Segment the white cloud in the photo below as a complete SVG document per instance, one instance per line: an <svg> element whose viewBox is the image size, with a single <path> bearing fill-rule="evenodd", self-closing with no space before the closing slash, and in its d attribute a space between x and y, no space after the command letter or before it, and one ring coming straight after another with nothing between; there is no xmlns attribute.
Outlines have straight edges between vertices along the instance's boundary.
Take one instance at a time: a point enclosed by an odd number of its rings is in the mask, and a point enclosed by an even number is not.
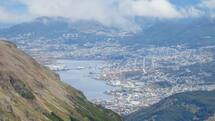
<svg viewBox="0 0 215 121"><path fill-rule="evenodd" d="M207 8L205 12L205 13L213 19L215 18L215 0L202 0L202 2L200 6L203 8Z"/></svg>
<svg viewBox="0 0 215 121"><path fill-rule="evenodd" d="M32 16L30 15L28 15L24 13L22 14L17 12L11 11L7 9L4 7L0 6L0 23L3 24L11 24L18 23L31 20L32 18Z"/></svg>
<svg viewBox="0 0 215 121"><path fill-rule="evenodd" d="M169 18L182 17L181 13L167 0L110 0L109 1L105 0L21 0L22 2L28 6L29 10L32 14L38 15L55 16L63 16L68 17L74 19L95 19L101 21L114 18L123 17L124 15L131 16L144 16L148 17ZM118 1L118 4L114 4L117 2L115 1Z"/></svg>
<svg viewBox="0 0 215 121"><path fill-rule="evenodd" d="M177 10L173 4L172 4L167 0L18 0L20 1L28 7L29 11L29 13L33 15L34 16L61 16L69 18L74 21L77 20L94 20L99 22L105 25L123 28L131 28L138 29L138 27L135 23L133 19L134 17L139 16L147 17L166 18L179 18L184 17L185 9L183 12L179 10Z"/></svg>
<svg viewBox="0 0 215 121"><path fill-rule="evenodd" d="M122 4L121 9L127 11L130 15L137 16L151 17L164 18L178 18L183 16L175 7L175 6L171 4L168 0L125 0L125 2L122 2Z"/></svg>
<svg viewBox="0 0 215 121"><path fill-rule="evenodd" d="M202 1L204 5L205 4L209 9L215 9L215 0L204 0Z"/></svg>
<svg viewBox="0 0 215 121"><path fill-rule="evenodd" d="M199 17L204 14L204 12L196 7L194 6L190 6L185 8L180 9L180 11L183 15L185 17Z"/></svg>
<svg viewBox="0 0 215 121"><path fill-rule="evenodd" d="M29 11L29 13L33 15L34 16L60 16L69 18L74 21L81 20L92 20L97 21L105 25L110 26L118 26L122 28L126 25L127 26L136 26L134 23L120 14L117 7L113 4L113 1L101 0L19 0L28 7Z"/></svg>
<svg viewBox="0 0 215 121"><path fill-rule="evenodd" d="M169 0L13 0L19 2L27 6L28 10L28 16L32 17L45 16L58 16L70 18L72 21L85 20L92 20L97 21L105 25L109 26L118 27L126 29L129 28L135 30L140 28L136 25L134 21L134 17L138 16L147 17L161 18L170 19L175 18L194 17L202 15L202 11L198 9L194 6L183 8L176 8L176 5L171 4ZM9 13L3 11L1 16L0 14L0 21L4 19L6 20L12 18L20 18L20 15ZM204 4L211 8L215 7L214 0L205 0ZM1 14L1 8L0 13Z"/></svg>
<svg viewBox="0 0 215 121"><path fill-rule="evenodd" d="M7 10L1 7L0 8L0 21L3 23L9 23L14 21L15 19L17 22L18 15L16 15L13 13L8 12Z"/></svg>

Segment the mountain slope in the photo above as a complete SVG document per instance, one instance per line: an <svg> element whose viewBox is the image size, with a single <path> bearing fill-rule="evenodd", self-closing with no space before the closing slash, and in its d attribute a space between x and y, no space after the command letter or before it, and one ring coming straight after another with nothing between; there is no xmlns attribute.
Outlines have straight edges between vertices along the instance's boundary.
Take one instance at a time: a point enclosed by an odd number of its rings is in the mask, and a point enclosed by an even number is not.
<svg viewBox="0 0 215 121"><path fill-rule="evenodd" d="M62 35L62 34L71 33L76 33L86 35L90 34L95 34L95 33L100 31L105 32L105 31L109 32L117 30L116 29L108 27L106 27L99 23L94 21L72 21L67 18L59 17L39 17L34 20L29 22L26 22L22 23L6 28L0 29L0 35L6 37L25 35L27 35L31 34L31 37L39 37L56 38Z"/></svg>
<svg viewBox="0 0 215 121"><path fill-rule="evenodd" d="M71 87L61 82L59 78L55 73L44 67L40 65L33 59L22 51L16 48L14 44L4 41L0 41L0 120L7 121L5 120L14 121L71 121L120 121L121 119L118 115L109 110L100 108L89 102L87 100L82 93Z"/></svg>
<svg viewBox="0 0 215 121"><path fill-rule="evenodd" d="M183 19L169 20L163 20L155 22L149 27L142 32L138 33L134 36L129 37L122 41L123 46L124 45L135 45L135 44L141 47L145 45L146 45L169 46L181 44L186 45L190 47L195 47L213 45L215 44L214 37L215 39L215 21L206 17L204 18Z"/></svg>
<svg viewBox="0 0 215 121"><path fill-rule="evenodd" d="M126 117L126 121L203 121L209 119L207 118L211 119L215 112L215 91L198 91L196 92L192 92L182 93L171 96L152 106L148 108L140 110Z"/></svg>
<svg viewBox="0 0 215 121"><path fill-rule="evenodd" d="M145 33L144 37L150 41L150 40L157 41L162 41L168 43L179 43L179 44L183 43L187 43L191 45L199 45L203 46L203 45L208 43L209 42L214 44L214 37L215 33L214 32L215 22L207 18L201 18L197 19L193 19L189 20L185 19L186 20L175 21L163 22L159 23L152 27ZM195 43L197 44L192 44Z"/></svg>

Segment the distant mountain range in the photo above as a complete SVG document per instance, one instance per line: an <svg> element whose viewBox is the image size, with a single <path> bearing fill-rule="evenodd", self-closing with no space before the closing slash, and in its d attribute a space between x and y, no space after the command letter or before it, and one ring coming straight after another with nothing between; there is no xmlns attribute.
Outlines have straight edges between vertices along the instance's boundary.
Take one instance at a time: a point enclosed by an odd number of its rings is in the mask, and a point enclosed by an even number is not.
<svg viewBox="0 0 215 121"><path fill-rule="evenodd" d="M197 46L214 45L215 43L214 38L215 40L215 20L211 20L211 19L206 17L206 18L187 19L175 20L169 20L156 22L153 26L150 27L146 30L142 32L137 34L136 36L132 37L128 40L126 41L137 40L134 42L138 43L142 43L145 44L147 43L161 45L165 45L186 44L193 46Z"/></svg>
<svg viewBox="0 0 215 121"><path fill-rule="evenodd" d="M201 46L206 45L215 44L214 37L215 39L215 21L207 17L197 18L193 18L169 20L161 20L146 18L136 18L139 25L141 26L142 30L136 33L132 33L120 30L116 28L112 28L104 26L103 25L93 21L86 21L72 22L65 18L55 17L56 18L44 17L40 17L31 22L24 23L12 26L8 28L0 29L0 36L8 38L15 37L26 34L31 34L31 38L37 39L41 37L45 37L48 39L52 39L57 38L65 34L71 33L75 33L80 35L79 41L84 43L98 41L102 41L108 38L108 37L115 38L114 40L118 41L125 46L127 44L131 46L137 44L140 46L148 44L161 45L167 45L186 44L192 46ZM123 32L129 34L129 36L123 37L122 34L116 35L117 33L121 33Z"/></svg>
<svg viewBox="0 0 215 121"><path fill-rule="evenodd" d="M36 37L40 37L42 36L52 38L57 37L64 33L86 33L86 34L90 33L94 33L98 31L106 31L110 32L114 30L113 28L108 28L97 22L91 21L83 21L73 22L66 18L58 17L40 17L30 22L23 23L15 25L6 29L2 29L1 31L1 35L4 36L8 37L9 36L16 36L19 34L34 33Z"/></svg>

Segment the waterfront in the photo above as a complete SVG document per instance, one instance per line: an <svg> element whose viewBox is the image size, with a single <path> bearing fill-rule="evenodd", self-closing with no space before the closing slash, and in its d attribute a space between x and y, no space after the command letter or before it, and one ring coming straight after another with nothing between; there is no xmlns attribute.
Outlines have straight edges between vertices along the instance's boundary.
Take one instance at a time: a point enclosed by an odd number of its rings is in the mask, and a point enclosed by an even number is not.
<svg viewBox="0 0 215 121"><path fill-rule="evenodd" d="M58 60L56 64L57 65L62 65L67 69L59 70L57 71L61 78L61 80L70 85L83 92L85 95L89 100L100 99L107 99L111 97L107 95L104 92L112 89L112 87L107 85L105 81L95 79L98 74L100 73L100 69L103 64L105 63L104 61L94 60L70 60L66 59L64 60Z"/></svg>
<svg viewBox="0 0 215 121"><path fill-rule="evenodd" d="M211 82L209 86L206 81L210 82L210 79L213 78L213 73L211 73L207 65L214 65L213 57L211 50L191 49L182 50L177 48L170 48L147 48L143 49L142 53L147 53L142 59L140 55L140 57L136 59L127 59L107 61L95 60L66 60L58 59L58 61L52 65L49 65L50 69L57 71L60 75L63 81L68 84L83 92L89 100L98 105L112 110L116 112L121 115L127 115L140 109L144 107L148 107L156 103L165 98L178 93L190 91L205 90L211 90L215 89L215 85ZM197 66L200 70L195 70Z"/></svg>

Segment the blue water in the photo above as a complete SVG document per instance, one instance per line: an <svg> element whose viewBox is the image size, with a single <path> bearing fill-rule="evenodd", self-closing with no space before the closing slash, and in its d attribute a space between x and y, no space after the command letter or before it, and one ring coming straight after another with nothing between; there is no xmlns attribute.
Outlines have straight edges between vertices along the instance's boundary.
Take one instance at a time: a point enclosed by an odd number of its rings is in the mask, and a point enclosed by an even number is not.
<svg viewBox="0 0 215 121"><path fill-rule="evenodd" d="M64 71L58 71L59 74L61 78L61 80L70 85L83 92L88 99L90 100L97 99L106 99L110 98L108 95L104 94L105 91L110 90L113 88L107 85L106 85L105 81L99 80L97 80L94 78L100 72L100 68L104 62L102 61L91 61L73 60L58 60L57 63L66 65L67 68L70 68L70 70ZM90 72L97 73L97 74L90 74ZM83 67L82 69L78 69L79 67Z"/></svg>

